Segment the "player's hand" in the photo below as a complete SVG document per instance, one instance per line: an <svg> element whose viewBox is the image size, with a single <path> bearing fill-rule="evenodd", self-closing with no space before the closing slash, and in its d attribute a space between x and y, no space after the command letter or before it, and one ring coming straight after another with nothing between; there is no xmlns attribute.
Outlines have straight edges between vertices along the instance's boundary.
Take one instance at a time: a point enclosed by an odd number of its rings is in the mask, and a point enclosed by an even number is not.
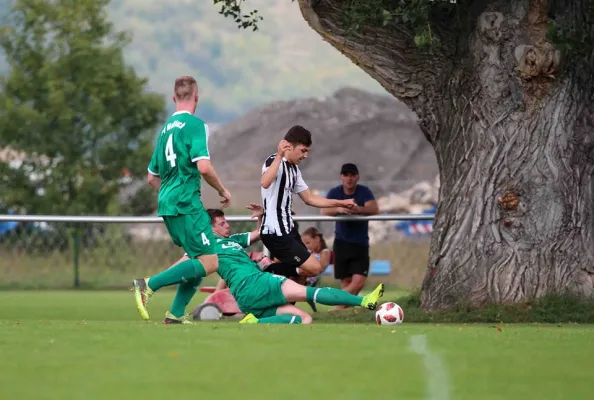
<svg viewBox="0 0 594 400"><path fill-rule="evenodd" d="M223 189L223 190L219 192L219 195L224 199L222 200L221 201L222 207L224 208L228 207L231 201L231 196L230 192L226 189Z"/></svg>
<svg viewBox="0 0 594 400"><path fill-rule="evenodd" d="M246 207L247 209L252 211L251 219L252 218L258 218L264 214L264 210L262 206L258 204L254 203L251 203L247 206Z"/></svg>
<svg viewBox="0 0 594 400"><path fill-rule="evenodd" d="M339 207L337 210L337 214L351 215L353 214L352 210L349 209L344 207Z"/></svg>
<svg viewBox="0 0 594 400"><path fill-rule="evenodd" d="M361 212L361 207L357 205L349 209L350 213L353 214L360 214Z"/></svg>
<svg viewBox="0 0 594 400"><path fill-rule="evenodd" d="M287 141L283 139L279 142L277 150L277 154L282 157L286 152L290 150L291 144Z"/></svg>
<svg viewBox="0 0 594 400"><path fill-rule="evenodd" d="M352 210L356 208L357 206L357 205L354 199L348 199L342 201L342 206L345 208Z"/></svg>

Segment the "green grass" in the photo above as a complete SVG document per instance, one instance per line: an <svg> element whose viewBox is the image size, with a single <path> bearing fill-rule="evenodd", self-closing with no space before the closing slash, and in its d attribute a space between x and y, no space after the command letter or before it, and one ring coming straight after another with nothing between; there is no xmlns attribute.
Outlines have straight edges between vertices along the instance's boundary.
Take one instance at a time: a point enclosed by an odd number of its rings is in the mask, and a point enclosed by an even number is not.
<svg viewBox="0 0 594 400"><path fill-rule="evenodd" d="M168 290L155 297L150 306L154 321L146 324L139 319L128 291L0 292L0 399L152 399L173 398L227 399L379 399L590 399L592 388L591 360L594 356L594 328L588 325L503 325L498 329L488 324L405 324L396 328L375 326L372 312L362 311L356 316L368 315L366 323L349 323L349 313L343 314L340 324L332 323L326 312L316 317L318 323L310 326L240 325L235 322L204 322L189 326L164 326L159 323L174 293ZM415 351L413 343L425 340L430 354L425 356ZM205 294L199 294L191 306L198 304ZM389 292L387 298L397 297L403 293Z"/></svg>

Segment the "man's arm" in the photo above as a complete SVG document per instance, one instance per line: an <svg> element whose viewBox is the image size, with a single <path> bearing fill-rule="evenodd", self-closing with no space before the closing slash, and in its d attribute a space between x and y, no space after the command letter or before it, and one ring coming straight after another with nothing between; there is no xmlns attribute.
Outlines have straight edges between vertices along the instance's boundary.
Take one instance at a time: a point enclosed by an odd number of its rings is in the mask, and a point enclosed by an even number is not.
<svg viewBox="0 0 594 400"><path fill-rule="evenodd" d="M363 207L358 206L353 209L353 212L359 215L367 216L380 214L379 213L379 207L376 200L369 200L365 202L365 203Z"/></svg>
<svg viewBox="0 0 594 400"><path fill-rule="evenodd" d="M227 207L231 200L230 193L224 188L210 160L210 155L208 145L209 132L208 125L204 123L196 121L190 121L188 128L188 134L190 138L190 155L192 162L197 162L197 168L208 184L217 191L220 196L224 198L221 202L223 207Z"/></svg>
<svg viewBox="0 0 594 400"><path fill-rule="evenodd" d="M157 159L157 151L155 150L152 155L151 159L149 163L148 168L147 181L158 193L162 182L159 173Z"/></svg>
<svg viewBox="0 0 594 400"><path fill-rule="evenodd" d="M202 159L197 162L197 168L208 184L219 193L225 190L225 189L220 180L210 160Z"/></svg>
<svg viewBox="0 0 594 400"><path fill-rule="evenodd" d="M357 206L353 208L353 213L364 216L375 215L379 213L379 207L375 198L372 191L364 186L360 188L363 190L363 206Z"/></svg>
<svg viewBox="0 0 594 400"><path fill-rule="evenodd" d="M280 164L281 163L285 153L290 148L290 144L285 140L281 140L278 145L277 149L277 153L274 159L271 164L267 165L267 164L264 165L263 170L261 181L261 185L264 189L268 189L273 182L276 178L279 170Z"/></svg>
<svg viewBox="0 0 594 400"><path fill-rule="evenodd" d="M264 189L268 189L274 181L276 179L283 156L277 153L273 161L269 166L265 167L266 168L262 176L261 181L261 185Z"/></svg>
<svg viewBox="0 0 594 400"><path fill-rule="evenodd" d="M201 159L197 161L197 167L199 171L209 185L218 192L219 195L225 199L221 202L225 208L228 205L231 199L230 193L225 189L220 180L210 160L206 159Z"/></svg>
<svg viewBox="0 0 594 400"><path fill-rule="evenodd" d="M344 214L349 215L353 213L348 209L343 207L332 207L328 208L325 208L321 209L321 213L324 215L330 216L334 216L342 214ZM328 192L326 197L329 199L336 199L337 194L335 188L331 188Z"/></svg>
<svg viewBox="0 0 594 400"><path fill-rule="evenodd" d="M252 218L257 217L257 228L253 231L251 231L249 238L251 244L260 240L260 230L263 218L263 208L259 204L251 203L247 208L253 211Z"/></svg>
<svg viewBox="0 0 594 400"><path fill-rule="evenodd" d="M322 208L320 212L324 215L331 216L341 215L339 214L350 215L354 213L349 209L342 207L331 207L329 208Z"/></svg>
<svg viewBox="0 0 594 400"><path fill-rule="evenodd" d="M329 199L324 197L317 194L312 193L310 189L307 189L303 191L298 193L300 197L307 205L318 208L326 208L337 207L352 208L355 204L353 199L343 200Z"/></svg>

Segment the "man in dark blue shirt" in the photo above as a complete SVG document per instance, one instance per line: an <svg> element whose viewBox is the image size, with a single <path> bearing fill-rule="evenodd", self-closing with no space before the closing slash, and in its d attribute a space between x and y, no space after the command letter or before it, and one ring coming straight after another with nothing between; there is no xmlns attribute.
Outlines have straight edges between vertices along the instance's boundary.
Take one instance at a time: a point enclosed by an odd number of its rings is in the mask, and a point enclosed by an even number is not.
<svg viewBox="0 0 594 400"><path fill-rule="evenodd" d="M370 263L369 250L368 221L337 221L335 227L335 236L333 248L335 254L334 263L334 274L336 279L341 280L342 289L356 295L362 290L365 285ZM350 209L339 207L322 209L323 215L374 215L379 213L378 205L372 192L367 186L358 184L359 172L356 164L348 163L342 166L340 174L342 184L329 190L326 197L337 200L354 199L357 205Z"/></svg>

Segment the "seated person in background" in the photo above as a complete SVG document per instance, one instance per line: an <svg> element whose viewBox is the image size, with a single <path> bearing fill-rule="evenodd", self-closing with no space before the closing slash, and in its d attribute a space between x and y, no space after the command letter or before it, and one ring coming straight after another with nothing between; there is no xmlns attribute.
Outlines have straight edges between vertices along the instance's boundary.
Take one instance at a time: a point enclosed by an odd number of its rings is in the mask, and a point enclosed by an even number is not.
<svg viewBox="0 0 594 400"><path fill-rule="evenodd" d="M314 227L310 227L301 234L302 240L312 255L319 261L323 271L329 266L331 253L326 243L322 233ZM319 280L319 275L315 276L307 277L306 282L308 286L316 286Z"/></svg>
<svg viewBox="0 0 594 400"><path fill-rule="evenodd" d="M322 233L314 227L310 227L304 231L301 235L302 240L310 252L320 263L323 272L329 266L331 253L326 243ZM320 275L308 277L302 277L295 279L298 283L304 284L306 286L315 287L319 284ZM315 303L307 301L314 312L318 312Z"/></svg>

